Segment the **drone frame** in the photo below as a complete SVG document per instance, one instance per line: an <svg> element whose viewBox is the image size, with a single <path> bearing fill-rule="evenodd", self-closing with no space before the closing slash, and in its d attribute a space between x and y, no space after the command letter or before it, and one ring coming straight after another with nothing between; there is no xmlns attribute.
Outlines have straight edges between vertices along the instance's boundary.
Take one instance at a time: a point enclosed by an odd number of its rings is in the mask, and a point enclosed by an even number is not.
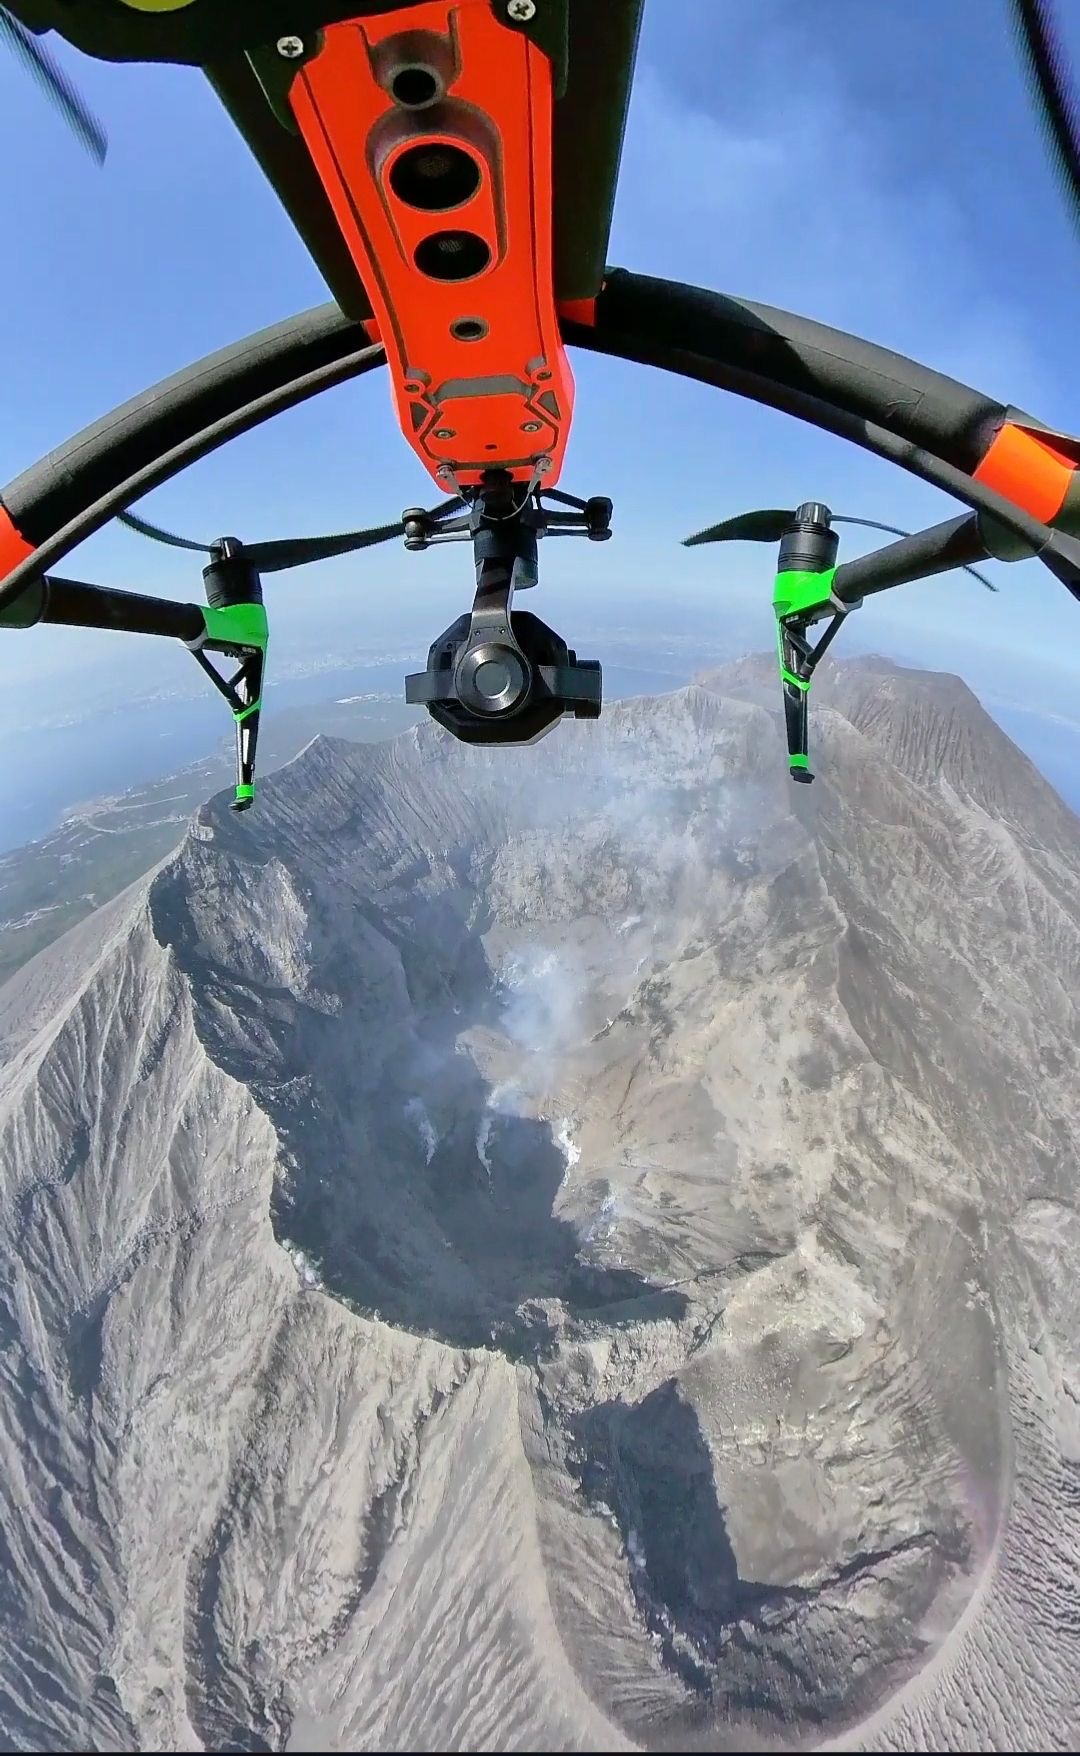
<svg viewBox="0 0 1080 1756"><path fill-rule="evenodd" d="M167 405L218 401L221 438L345 376L377 362L363 344L385 350L400 430L437 482L449 466L461 485L478 486L486 468L505 468L515 480L555 487L572 416L573 383L566 341L674 370L764 402L861 443L966 500L983 519L988 555L1001 543L987 520L996 515L1022 553L1038 552L1072 588L1077 555L1060 549L1060 529L1080 528L1076 441L893 353L768 307L604 269L645 0L227 0L6 0L28 46L50 29L98 59L172 62L201 68L270 182L333 294L342 320L269 330L261 412L238 395L245 371L255 389L258 337L190 370L207 375L204 398L182 373L168 383ZM165 446L149 422L140 451L143 468L160 479L193 458L194 418ZM1038 0L1013 0L1024 45L1035 59L1045 108L1057 90L1037 52L1049 40ZM38 547L38 513L8 502L16 532ZM91 450L137 431L128 404ZM287 360L294 343L307 357L290 391ZM132 495L153 483L127 472ZM46 538L58 542L65 520L54 520ZM0 519L0 580L4 578L5 540Z"/></svg>
<svg viewBox="0 0 1080 1756"><path fill-rule="evenodd" d="M760 402L843 436L953 495L976 515L964 537L964 558L1009 561L1036 556L1080 599L1080 440L1045 427L1039 420L877 345L778 309L621 270L610 270L587 321L562 321L565 343L681 374ZM25 627L47 618L51 569L70 550L153 488L239 434L325 390L363 375L385 361L385 351L334 305L325 305L256 333L168 378L77 435L9 483L0 493L0 627ZM87 586L90 624L177 636L198 647L212 635L245 665L265 656L265 627L257 643L229 642L203 607L161 605L161 626L153 626L153 599ZM848 563L850 599L942 571L941 554L955 555L956 520ZM816 606L776 602L784 671L784 631L800 637ZM78 582L57 581L64 603L78 598ZM250 690L236 710L251 711Z"/></svg>
<svg viewBox="0 0 1080 1756"><path fill-rule="evenodd" d="M574 402L567 343L674 370L803 418L892 460L970 505L979 524L973 552L1008 560L1035 553L1080 598L1078 441L883 348L769 307L604 267L644 0L310 0L189 0L166 6L133 0L70 7L65 0L11 0L7 10L34 34L53 29L87 53L115 61L169 61L201 67L267 176L337 300L210 357L126 405L9 485L0 504L0 610L84 535L216 444L321 390L386 361L401 431L434 478L474 492L492 467L549 492L557 481ZM423 253L449 245L487 255L478 267L432 269ZM908 578L934 571L916 545Z"/></svg>
<svg viewBox="0 0 1080 1756"><path fill-rule="evenodd" d="M1036 556L1080 599L1080 440L895 352L805 317L720 293L612 268L588 318L562 319L566 344L678 373L784 412L847 439L943 490L979 514L986 557L1006 561ZM383 347L369 341L363 325L329 302L245 338L168 377L74 436L0 489L0 613L74 547L151 490L236 436L330 388L361 376L386 362Z"/></svg>

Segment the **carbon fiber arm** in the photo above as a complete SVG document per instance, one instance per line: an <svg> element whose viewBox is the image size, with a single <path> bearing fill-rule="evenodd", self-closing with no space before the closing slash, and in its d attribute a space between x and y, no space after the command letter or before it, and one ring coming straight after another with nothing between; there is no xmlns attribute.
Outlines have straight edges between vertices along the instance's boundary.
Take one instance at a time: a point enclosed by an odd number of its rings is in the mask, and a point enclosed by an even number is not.
<svg viewBox="0 0 1080 1756"><path fill-rule="evenodd" d="M1080 598L1080 545L973 476L1004 423L1013 419L1038 430L1041 423L899 355L798 316L700 289L614 270L595 306L595 323L564 322L564 335L571 344L682 374L758 401L838 434L933 483L1012 534L1019 553L1037 554ZM281 410L383 363L382 349L366 345L364 330L330 303L258 333L166 380L70 440L2 490L0 502L24 546L0 586L0 608L113 514L216 447ZM1072 488L1064 510L1071 515L1076 505Z"/></svg>

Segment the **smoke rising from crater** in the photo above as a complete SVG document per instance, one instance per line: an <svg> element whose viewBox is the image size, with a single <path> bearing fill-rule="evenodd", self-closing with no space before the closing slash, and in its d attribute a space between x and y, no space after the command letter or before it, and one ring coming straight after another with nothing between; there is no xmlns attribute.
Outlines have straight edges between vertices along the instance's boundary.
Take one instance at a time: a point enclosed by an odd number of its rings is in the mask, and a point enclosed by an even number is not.
<svg viewBox="0 0 1080 1756"><path fill-rule="evenodd" d="M216 800L172 861L0 990L0 1435L5 1663L0 1681L0 1741L30 1749L537 1749L1074 1747L1077 1743L1076 1335L1080 1334L1074 1175L1080 1124L1080 830L957 684L860 667L842 673L818 729L824 781L809 802L775 776L779 727L739 683L622 705L502 764L416 733L381 751L320 743L264 785L262 811L239 822Z"/></svg>

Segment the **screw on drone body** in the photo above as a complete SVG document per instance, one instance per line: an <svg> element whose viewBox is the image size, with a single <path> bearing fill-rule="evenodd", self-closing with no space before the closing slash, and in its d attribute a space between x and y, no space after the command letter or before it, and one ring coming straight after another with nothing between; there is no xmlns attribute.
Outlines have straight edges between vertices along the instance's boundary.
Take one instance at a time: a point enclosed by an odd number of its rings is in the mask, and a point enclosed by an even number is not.
<svg viewBox="0 0 1080 1756"><path fill-rule="evenodd" d="M448 440L456 437L456 430L448 427L442 427L435 430L434 435L436 439L443 440Z"/></svg>
<svg viewBox="0 0 1080 1756"><path fill-rule="evenodd" d="M284 35L277 40L276 47L280 56L287 59L299 59L304 53L304 44L303 39L296 35Z"/></svg>
<svg viewBox="0 0 1080 1756"><path fill-rule="evenodd" d="M521 431L527 433L533 433L541 430L541 423L537 421L526 421L521 424Z"/></svg>
<svg viewBox="0 0 1080 1756"><path fill-rule="evenodd" d="M537 10L535 0L508 0L507 11L507 17L518 23L526 23L531 21L535 16Z"/></svg>

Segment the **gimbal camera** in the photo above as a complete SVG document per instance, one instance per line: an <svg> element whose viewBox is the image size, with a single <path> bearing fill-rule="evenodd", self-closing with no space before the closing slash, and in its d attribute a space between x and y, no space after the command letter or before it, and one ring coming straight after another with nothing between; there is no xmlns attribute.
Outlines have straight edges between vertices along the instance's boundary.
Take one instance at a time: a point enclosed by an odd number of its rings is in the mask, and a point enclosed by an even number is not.
<svg viewBox="0 0 1080 1756"><path fill-rule="evenodd" d="M477 585L472 609L445 629L430 646L426 670L406 677L406 701L426 706L431 717L461 741L476 744L529 744L541 738L567 713L581 720L599 718L602 702L601 663L580 659L558 634L533 613L512 609L513 593L538 584L538 539L550 534L582 535L595 542L610 538L611 500L597 496L585 502L553 489L547 497L574 510L554 513L543 506L540 487L516 485L506 469L486 470L464 515L439 521L417 508L403 513L405 547L413 552L446 541L472 541Z"/></svg>

